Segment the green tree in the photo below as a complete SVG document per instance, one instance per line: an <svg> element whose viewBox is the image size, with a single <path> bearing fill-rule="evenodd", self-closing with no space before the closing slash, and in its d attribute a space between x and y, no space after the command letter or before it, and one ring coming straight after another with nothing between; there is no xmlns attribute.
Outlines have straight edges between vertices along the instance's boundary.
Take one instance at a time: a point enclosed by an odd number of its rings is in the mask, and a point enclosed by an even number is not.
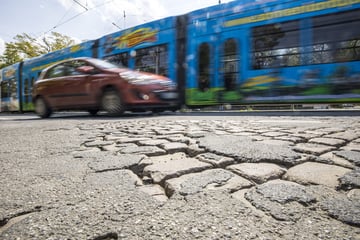
<svg viewBox="0 0 360 240"><path fill-rule="evenodd" d="M75 41L71 37L55 32L50 32L52 33L40 39L32 37L25 33L16 35L13 42L5 43L5 49L4 53L0 57L0 68L10 65L23 60L31 58L54 51L62 49L70 46L75 44Z"/></svg>
<svg viewBox="0 0 360 240"><path fill-rule="evenodd" d="M16 48L14 43L5 43L5 50L3 54L3 55L0 56L0 69L7 66L11 65L22 60L22 59L19 54L19 53Z"/></svg>

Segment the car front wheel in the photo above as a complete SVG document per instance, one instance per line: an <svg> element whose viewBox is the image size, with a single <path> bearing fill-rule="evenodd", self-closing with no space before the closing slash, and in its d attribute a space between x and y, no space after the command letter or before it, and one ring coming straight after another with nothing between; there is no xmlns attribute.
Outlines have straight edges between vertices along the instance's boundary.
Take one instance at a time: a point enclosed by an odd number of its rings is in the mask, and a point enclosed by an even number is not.
<svg viewBox="0 0 360 240"><path fill-rule="evenodd" d="M35 104L35 110L36 114L42 118L48 118L51 114L52 112L50 108L47 104L45 100L42 98L40 97L36 99Z"/></svg>
<svg viewBox="0 0 360 240"><path fill-rule="evenodd" d="M104 92L104 93L101 100L101 105L102 109L108 113L108 115L113 116L118 116L124 113L125 109L124 105L120 96L115 90L108 90Z"/></svg>

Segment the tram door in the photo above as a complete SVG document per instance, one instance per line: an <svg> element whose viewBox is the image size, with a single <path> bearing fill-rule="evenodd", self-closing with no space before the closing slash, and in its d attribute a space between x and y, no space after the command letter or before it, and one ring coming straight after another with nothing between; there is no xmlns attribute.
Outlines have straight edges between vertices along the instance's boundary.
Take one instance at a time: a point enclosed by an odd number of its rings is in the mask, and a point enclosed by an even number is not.
<svg viewBox="0 0 360 240"><path fill-rule="evenodd" d="M19 111L19 100L17 90L17 81L14 77L10 79L2 80L1 83L1 98L0 102L1 102L0 108L0 112L3 111Z"/></svg>
<svg viewBox="0 0 360 240"><path fill-rule="evenodd" d="M221 36L218 51L220 52L218 53L219 67L220 69L218 77L218 82L220 89L222 89L219 100L223 102L231 102L239 100L237 94L236 94L240 80L240 71L241 67L240 56L240 47L239 32L233 31L235 32L226 32Z"/></svg>

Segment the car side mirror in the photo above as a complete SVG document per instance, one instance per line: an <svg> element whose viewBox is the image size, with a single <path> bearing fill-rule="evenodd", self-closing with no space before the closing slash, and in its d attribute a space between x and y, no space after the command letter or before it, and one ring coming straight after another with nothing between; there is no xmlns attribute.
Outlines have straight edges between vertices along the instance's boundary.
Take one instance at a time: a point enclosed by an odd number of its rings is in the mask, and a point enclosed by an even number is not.
<svg viewBox="0 0 360 240"><path fill-rule="evenodd" d="M82 66L75 69L77 70L77 71L82 73L89 74L93 74L95 72L95 68L92 66Z"/></svg>

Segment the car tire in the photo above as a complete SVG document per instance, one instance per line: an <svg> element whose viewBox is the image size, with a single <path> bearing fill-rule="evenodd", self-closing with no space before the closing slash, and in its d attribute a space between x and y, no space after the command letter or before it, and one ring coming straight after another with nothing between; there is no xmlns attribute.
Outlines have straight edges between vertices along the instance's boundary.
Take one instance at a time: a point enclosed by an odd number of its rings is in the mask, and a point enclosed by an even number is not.
<svg viewBox="0 0 360 240"><path fill-rule="evenodd" d="M36 114L42 118L48 118L51 114L52 113L51 109L43 98L40 97L35 100L35 104L34 105Z"/></svg>
<svg viewBox="0 0 360 240"><path fill-rule="evenodd" d="M125 110L125 107L121 98L117 91L113 90L109 90L105 91L101 99L101 106L102 110L106 111L109 116L119 116L123 114Z"/></svg>

